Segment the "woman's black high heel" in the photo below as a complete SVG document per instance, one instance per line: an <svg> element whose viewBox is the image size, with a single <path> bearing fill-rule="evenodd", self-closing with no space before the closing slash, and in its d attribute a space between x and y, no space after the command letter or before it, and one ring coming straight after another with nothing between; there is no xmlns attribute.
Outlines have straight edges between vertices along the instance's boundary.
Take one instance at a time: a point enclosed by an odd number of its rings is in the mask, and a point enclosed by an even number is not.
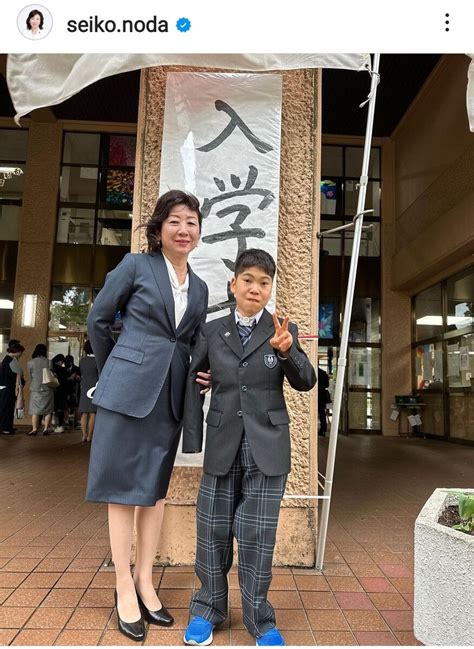
<svg viewBox="0 0 474 649"><path fill-rule="evenodd" d="M118 624L118 628L120 632L129 638L135 641L143 641L145 638L145 626L144 621L142 616L137 621L133 622L126 622L121 619L118 611L117 596L117 592L115 589L114 593L115 607L117 612Z"/></svg>
<svg viewBox="0 0 474 649"><path fill-rule="evenodd" d="M36 436L38 432L37 429L34 429L32 430L25 434L27 434L27 436Z"/></svg>
<svg viewBox="0 0 474 649"><path fill-rule="evenodd" d="M142 615L145 620L151 624L162 626L170 626L174 623L174 619L167 609L163 605L160 610L155 611L151 611L145 606L137 591L137 598L138 602Z"/></svg>

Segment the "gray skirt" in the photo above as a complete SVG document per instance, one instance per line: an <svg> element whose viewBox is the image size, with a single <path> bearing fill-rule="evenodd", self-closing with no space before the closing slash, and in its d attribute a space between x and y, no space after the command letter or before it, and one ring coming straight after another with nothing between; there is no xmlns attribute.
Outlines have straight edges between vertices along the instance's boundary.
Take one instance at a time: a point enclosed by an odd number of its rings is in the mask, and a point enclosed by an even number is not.
<svg viewBox="0 0 474 649"><path fill-rule="evenodd" d="M151 414L143 418L135 418L98 407L97 412L91 449L86 497L88 501L140 506L154 506L156 502L166 496L177 451L182 421L177 422L170 409L169 373Z"/></svg>
<svg viewBox="0 0 474 649"><path fill-rule="evenodd" d="M53 388L48 388L48 390L42 391L30 391L29 408L29 414L36 416L51 414L54 410L54 392Z"/></svg>

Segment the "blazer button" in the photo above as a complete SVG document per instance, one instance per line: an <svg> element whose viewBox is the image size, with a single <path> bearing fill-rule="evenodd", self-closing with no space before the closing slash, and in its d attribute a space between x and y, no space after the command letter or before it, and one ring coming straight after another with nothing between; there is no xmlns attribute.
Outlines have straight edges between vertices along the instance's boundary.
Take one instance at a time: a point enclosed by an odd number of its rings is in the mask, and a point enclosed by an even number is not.
<svg viewBox="0 0 474 649"><path fill-rule="evenodd" d="M242 417L243 414L241 410L238 410L240 411L236 411L238 412L236 413L238 417Z"/></svg>
<svg viewBox="0 0 474 649"><path fill-rule="evenodd" d="M247 391L247 386L242 386L242 391L245 391L243 392Z"/></svg>
<svg viewBox="0 0 474 649"><path fill-rule="evenodd" d="M170 338L170 342L176 342L176 338L172 337Z"/></svg>
<svg viewBox="0 0 474 649"><path fill-rule="evenodd" d="M248 362L247 361L243 361L245 362L242 362L242 367L246 367L248 366Z"/></svg>

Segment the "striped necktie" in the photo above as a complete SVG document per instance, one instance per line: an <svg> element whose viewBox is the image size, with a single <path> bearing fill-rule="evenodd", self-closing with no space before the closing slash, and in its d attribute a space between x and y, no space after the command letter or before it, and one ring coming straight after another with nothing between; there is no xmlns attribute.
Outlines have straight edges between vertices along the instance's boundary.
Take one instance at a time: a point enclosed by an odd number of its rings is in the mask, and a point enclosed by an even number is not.
<svg viewBox="0 0 474 649"><path fill-rule="evenodd" d="M248 342L257 323L255 321L250 325L244 325L237 321L237 327L242 345L244 348Z"/></svg>

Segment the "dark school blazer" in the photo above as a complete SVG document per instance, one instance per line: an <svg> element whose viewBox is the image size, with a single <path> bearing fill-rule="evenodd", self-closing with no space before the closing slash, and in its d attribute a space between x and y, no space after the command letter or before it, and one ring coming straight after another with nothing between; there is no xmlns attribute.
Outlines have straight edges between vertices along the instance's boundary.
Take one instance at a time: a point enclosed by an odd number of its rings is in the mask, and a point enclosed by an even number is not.
<svg viewBox="0 0 474 649"><path fill-rule="evenodd" d="M256 464L266 476L288 474L291 465L289 419L283 392L283 383L285 376L293 388L300 391L309 391L316 384L316 374L308 358L298 342L298 330L296 324L290 323L289 328L294 340L287 359L281 360L269 342L275 331L270 313L265 309L246 347L242 346L236 325L234 312L227 316L208 322L202 327L193 353L187 384L183 426L183 453L200 452L202 447L203 433L202 399L199 393L201 386L195 382L196 372L212 368L212 389L210 407L206 418L207 426L204 465L204 472L221 477L227 474L237 453L244 430Z"/></svg>

